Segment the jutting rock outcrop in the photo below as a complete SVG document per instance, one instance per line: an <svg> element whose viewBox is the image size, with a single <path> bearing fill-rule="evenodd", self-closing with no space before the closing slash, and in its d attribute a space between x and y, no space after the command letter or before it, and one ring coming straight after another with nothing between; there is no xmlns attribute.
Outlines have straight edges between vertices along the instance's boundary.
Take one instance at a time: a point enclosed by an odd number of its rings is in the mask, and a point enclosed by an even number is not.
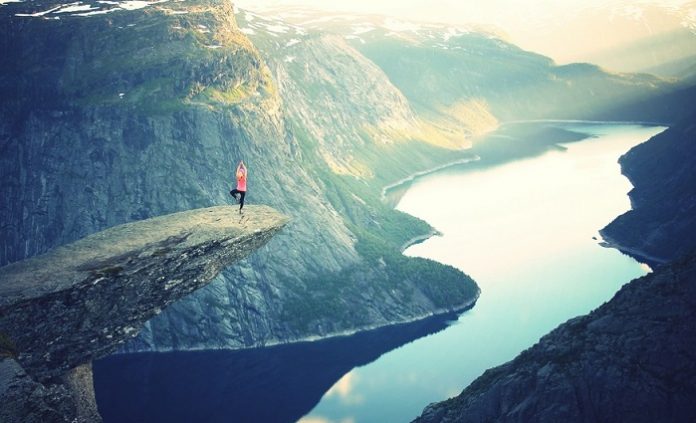
<svg viewBox="0 0 696 423"><path fill-rule="evenodd" d="M59 416L71 413L54 409L59 405L65 409L64 400L51 404L51 397L66 397L66 391L89 398L90 394L79 393L81 388L91 389L91 373L88 366L93 359L106 355L127 339L136 335L143 324L168 305L210 282L227 266L240 260L264 245L288 222L288 218L266 206L247 206L245 214L239 214L235 206L219 206L182 212L117 226L55 249L45 254L0 268L0 326L2 362L0 369L0 394L5 414L10 410L21 410L13 415L0 415L4 419L25 419L21 409L31 414L45 409ZM83 401L75 401L77 408L85 405ZM25 407L31 400L33 406Z"/></svg>
<svg viewBox="0 0 696 423"><path fill-rule="evenodd" d="M458 396L443 402L429 405L415 422L620 422L682 422L693 421L696 414L696 365L693 348L696 343L696 326L692 324L696 316L696 254L670 265L661 267L654 273L635 280L626 285L609 301L588 315L572 319L545 336L535 345L504 365L488 370Z"/></svg>
<svg viewBox="0 0 696 423"><path fill-rule="evenodd" d="M634 187L629 193L632 209L617 218L603 229L601 233L605 240L623 252L651 265L663 264L679 258L696 250L696 237L692 235L696 232L696 167L693 160L696 155L696 111L691 110L686 116L665 131L655 136L648 141L635 147L621 157L619 161L624 175L629 179Z"/></svg>
<svg viewBox="0 0 696 423"><path fill-rule="evenodd" d="M137 333L138 327L169 304L211 281L226 266L244 258L270 240L287 222L287 218L270 208L262 206L248 206L245 214L240 215L234 206L221 206L182 212L117 226L53 250L46 254L0 268L0 330L17 349L17 359L27 371L40 379L56 375L112 351L116 345Z"/></svg>

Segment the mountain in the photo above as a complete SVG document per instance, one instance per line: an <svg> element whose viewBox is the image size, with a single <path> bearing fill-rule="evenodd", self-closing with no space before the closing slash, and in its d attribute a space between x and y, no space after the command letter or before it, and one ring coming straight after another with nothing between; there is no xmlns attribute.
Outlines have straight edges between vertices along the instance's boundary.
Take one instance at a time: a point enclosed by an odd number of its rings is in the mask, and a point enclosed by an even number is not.
<svg viewBox="0 0 696 423"><path fill-rule="evenodd" d="M696 250L696 199L696 168L693 163L696 158L696 112L692 112L667 130L631 150L620 158L622 170L634 187L629 193L632 209L617 218L601 231L602 236L611 244L628 254L654 265L670 262Z"/></svg>
<svg viewBox="0 0 696 423"><path fill-rule="evenodd" d="M235 161L244 158L250 170L248 203L265 203L293 218L286 231L233 269L227 270L214 282L153 318L125 351L246 347L340 334L414 319L470 306L479 293L475 283L463 273L431 261L403 257L401 247L411 239L432 231L426 223L396 211L381 203L381 186L466 154L410 138L392 144L390 135L405 117L382 106L382 113L359 131L361 138L328 138L322 134L342 132L334 116L356 107L356 103L338 103L341 107L317 122L315 108L302 108L291 115L289 103L303 100L281 96L284 81L276 78L247 37L238 30L231 3L202 0L171 4L90 2L56 8L45 2L9 3L0 7L1 47L7 58L0 63L0 148L1 208L0 264L16 262L114 225L172 212L227 203ZM398 155L413 159L395 165ZM374 165L392 154L383 167Z"/></svg>
<svg viewBox="0 0 696 423"><path fill-rule="evenodd" d="M508 422L554 422L621 421L644 422L662 421L681 422L692 421L696 413L696 407L692 400L696 392L696 369L690 348L696 341L696 327L691 323L696 316L696 255L683 260L660 268L653 273L628 283L608 302L589 314L572 319L561 325L510 362L486 371L458 396L443 402L429 405L415 422L480 422L485 421Z"/></svg>
<svg viewBox="0 0 696 423"><path fill-rule="evenodd" d="M491 116L500 121L542 119L657 120L650 111L632 110L630 114L613 113L612 106L650 97L676 87L675 83L648 74L613 73L588 63L556 64L548 57L521 49L499 34L472 26L459 26L431 23L406 22L387 17L351 14L320 15L316 12L295 8L279 8L265 13L274 17L276 27L288 22L305 30L337 34L381 68L392 82L427 120L452 123L469 129L472 134L479 134L480 122L486 122L485 116ZM243 31L255 31L254 21L241 25Z"/></svg>
<svg viewBox="0 0 696 423"><path fill-rule="evenodd" d="M645 72L666 77L677 78L681 80L692 80L696 73L696 54L677 59L652 67L645 69Z"/></svg>
<svg viewBox="0 0 696 423"><path fill-rule="evenodd" d="M688 63L694 64L694 55L696 55L696 34L689 28L683 26L678 28L645 36L633 41L623 44L592 54L588 59L594 63L601 63L608 68L620 72L644 72L666 77L680 77L680 71L684 69Z"/></svg>

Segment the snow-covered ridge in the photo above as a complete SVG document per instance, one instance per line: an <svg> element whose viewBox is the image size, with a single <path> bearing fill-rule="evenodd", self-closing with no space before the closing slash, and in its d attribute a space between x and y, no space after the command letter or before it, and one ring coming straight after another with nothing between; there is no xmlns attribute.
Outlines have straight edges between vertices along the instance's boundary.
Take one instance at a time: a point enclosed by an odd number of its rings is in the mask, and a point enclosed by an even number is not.
<svg viewBox="0 0 696 423"><path fill-rule="evenodd" d="M23 0L0 0L0 7L12 3L16 3L15 7L19 9L13 15L20 17L52 19L59 19L63 16L79 16L86 17L94 15L98 15L120 11L128 11L137 10L158 5L165 3L178 3L185 0L155 0L151 1L143 0L125 0L121 1L111 0L85 1L76 1L62 4L47 6L36 5L34 2L30 2ZM171 14L184 14L188 11L156 6L161 10Z"/></svg>
<svg viewBox="0 0 696 423"><path fill-rule="evenodd" d="M497 34L474 26L442 24L427 22L417 22L383 16L328 12L296 8L271 8L251 10L243 9L236 9L238 22L242 32L248 35L265 35L276 39L283 35L284 42L279 39L278 46L289 47L302 41L302 36L312 32L335 34L342 36L350 42L364 44L369 41L387 37L407 40L414 43L434 48L448 50L463 50L464 48L455 41L466 34L473 34L496 41L504 48L508 45Z"/></svg>

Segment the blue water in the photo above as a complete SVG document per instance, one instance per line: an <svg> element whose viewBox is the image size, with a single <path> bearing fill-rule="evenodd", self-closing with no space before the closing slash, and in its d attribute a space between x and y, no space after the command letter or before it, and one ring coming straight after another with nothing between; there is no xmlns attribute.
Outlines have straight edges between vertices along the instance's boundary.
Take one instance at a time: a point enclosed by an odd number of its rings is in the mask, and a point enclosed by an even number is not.
<svg viewBox="0 0 696 423"><path fill-rule="evenodd" d="M664 129L629 125L591 125L573 124L564 128L592 134L594 138L566 145L567 151L552 151L537 157L473 171L463 166L422 178L411 186L398 205L398 209L424 219L445 235L407 249L406 254L430 258L462 269L476 280L483 293L473 309L465 313L448 329L388 353L369 365L357 368L346 374L302 421L307 422L346 422L409 421L417 416L428 403L454 396L486 369L508 361L559 324L572 317L588 312L610 298L623 284L647 272L643 266L617 251L599 246L597 231L631 206L626 194L632 186L621 174L617 159L632 147Z"/></svg>
<svg viewBox="0 0 696 423"><path fill-rule="evenodd" d="M621 285L645 273L648 269L615 250L599 247L597 230L631 207L626 194L631 187L617 165L618 156L665 128L632 125L560 124L564 128L591 134L593 138L566 145L567 151L555 150L536 157L483 168L463 165L438 172L413 182L396 208L424 219L444 234L407 249L406 254L431 258L454 266L472 275L483 291L475 307L459 316L444 317L341 339L238 352L197 352L110 357L95 364L95 384L99 406L106 422L127 421L237 421L327 423L390 422L409 421L417 416L428 403L454 396L486 369L508 361L566 319L586 313L611 298Z"/></svg>

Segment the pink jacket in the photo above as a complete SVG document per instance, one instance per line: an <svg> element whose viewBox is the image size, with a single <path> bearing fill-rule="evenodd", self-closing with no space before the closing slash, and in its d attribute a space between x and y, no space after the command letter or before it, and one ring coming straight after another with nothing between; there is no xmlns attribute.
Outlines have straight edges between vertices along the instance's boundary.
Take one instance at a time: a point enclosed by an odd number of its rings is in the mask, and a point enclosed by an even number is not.
<svg viewBox="0 0 696 423"><path fill-rule="evenodd" d="M237 172L237 190L242 191L246 191L246 186L247 178L246 171L241 170Z"/></svg>

